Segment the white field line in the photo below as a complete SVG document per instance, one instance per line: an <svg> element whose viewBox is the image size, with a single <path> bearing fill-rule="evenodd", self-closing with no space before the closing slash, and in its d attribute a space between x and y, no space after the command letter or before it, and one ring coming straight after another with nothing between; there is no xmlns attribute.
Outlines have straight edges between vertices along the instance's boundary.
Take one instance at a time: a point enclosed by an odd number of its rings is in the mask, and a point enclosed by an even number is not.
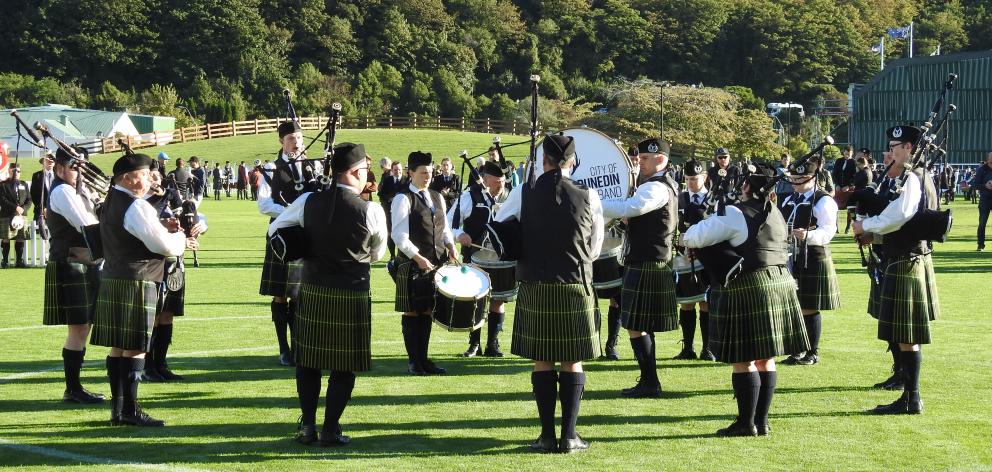
<svg viewBox="0 0 992 472"><path fill-rule="evenodd" d="M231 316L209 317L201 317L197 318L191 317L183 317L182 323L193 322L214 321L231 320L272 318L268 315L255 315L253 316ZM62 325L33 325L31 326L25 326L5 328L0 328L0 332L29 330L40 329L58 328Z"/></svg>
<svg viewBox="0 0 992 472"><path fill-rule="evenodd" d="M175 472L196 472L203 471L206 469L198 469L166 464L154 464L131 461L122 461L111 459L74 453L66 451L33 445L16 443L4 438L0 438L0 448L7 448L26 453L57 458L75 462L103 465L121 465L139 469Z"/></svg>

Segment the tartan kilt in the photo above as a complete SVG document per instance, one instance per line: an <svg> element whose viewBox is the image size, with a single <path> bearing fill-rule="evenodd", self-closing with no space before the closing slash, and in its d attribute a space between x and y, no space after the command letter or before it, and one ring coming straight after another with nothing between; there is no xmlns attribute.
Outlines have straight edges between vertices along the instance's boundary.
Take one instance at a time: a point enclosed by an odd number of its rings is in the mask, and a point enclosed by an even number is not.
<svg viewBox="0 0 992 472"><path fill-rule="evenodd" d="M839 308L841 303L837 275L829 247L818 247L808 246L807 251L808 257L805 268L801 263L793 265L793 274L797 284L797 293L801 308L811 310L833 310Z"/></svg>
<svg viewBox="0 0 992 472"><path fill-rule="evenodd" d="M596 358L600 355L600 343L595 300L592 287L576 284L521 282L515 309L511 348L512 354L537 361L557 362L564 361L579 361Z"/></svg>
<svg viewBox="0 0 992 472"><path fill-rule="evenodd" d="M910 344L927 344L931 342L930 322L939 318L939 302L934 271L930 254L912 258L889 263L885 269L879 296L878 339L892 342Z"/></svg>
<svg viewBox="0 0 992 472"><path fill-rule="evenodd" d="M160 289L158 283L149 281L101 278L94 318L90 343L96 345L148 352L150 336L154 321Z"/></svg>
<svg viewBox="0 0 992 472"><path fill-rule="evenodd" d="M810 349L793 278L785 266L774 266L759 269L739 276L727 286L712 284L710 295L709 347L719 361L727 363L746 362L789 354L798 354Z"/></svg>
<svg viewBox="0 0 992 472"><path fill-rule="evenodd" d="M876 320L879 318L881 299L881 283L876 281L873 276L869 275L870 286L867 311L870 316Z"/></svg>
<svg viewBox="0 0 992 472"><path fill-rule="evenodd" d="M397 264L395 281L396 287L394 309L400 312L415 312L419 313L432 312L434 308L435 289L432 277L423 278L419 277L423 272L414 261L403 255L397 255L396 260Z"/></svg>
<svg viewBox="0 0 992 472"><path fill-rule="evenodd" d="M31 221L25 216L25 227L16 231L11 228L11 222L14 217L0 217L0 240L16 240L21 241L25 240L25 231Z"/></svg>
<svg viewBox="0 0 992 472"><path fill-rule="evenodd" d="M626 329L647 332L664 332L678 329L679 322L672 268L669 263L658 261L649 261L626 265L620 299L621 314L621 325Z"/></svg>
<svg viewBox="0 0 992 472"><path fill-rule="evenodd" d="M331 288L304 282L301 284L295 323L295 359L298 365L316 369L336 371L367 371L371 369L371 299L369 291Z"/></svg>
<svg viewBox="0 0 992 472"><path fill-rule="evenodd" d="M275 297L296 298L299 294L300 280L302 276L302 260L290 261L287 265L279 261L274 254L270 246L266 242L265 254L259 291L259 295L267 295Z"/></svg>
<svg viewBox="0 0 992 472"><path fill-rule="evenodd" d="M185 270L177 270L178 274L176 276L181 278L183 282L182 287L176 291L171 291L165 283L162 284L162 292L160 300L159 311L162 312L168 311L174 316L184 316L184 304L186 283ZM178 262L177 258L170 257L166 259L166 277L169 278L169 272Z"/></svg>
<svg viewBox="0 0 992 472"><path fill-rule="evenodd" d="M100 283L100 271L99 266L88 266L83 264L71 262L50 260L46 265L44 298L43 325L66 325L87 324L92 322Z"/></svg>

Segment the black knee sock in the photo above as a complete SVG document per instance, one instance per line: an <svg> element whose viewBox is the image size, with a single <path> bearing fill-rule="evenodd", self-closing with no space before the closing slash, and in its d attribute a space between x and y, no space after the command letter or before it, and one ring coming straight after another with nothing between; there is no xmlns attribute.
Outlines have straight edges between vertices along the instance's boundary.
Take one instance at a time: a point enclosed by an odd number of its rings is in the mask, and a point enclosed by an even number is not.
<svg viewBox="0 0 992 472"><path fill-rule="evenodd" d="M25 243L22 241L15 241L14 247L15 249L15 256L16 262L21 263L24 259L24 253Z"/></svg>
<svg viewBox="0 0 992 472"><path fill-rule="evenodd" d="M340 419L351 397L355 383L355 373L347 371L335 371L330 374L328 380L328 387L325 411L325 417L322 429L326 432L336 432L340 430L339 427Z"/></svg>
<svg viewBox="0 0 992 472"><path fill-rule="evenodd" d="M417 317L420 323L418 342L419 340L419 356L421 362L426 364L429 359L429 346L433 323L433 317L429 314L422 314Z"/></svg>
<svg viewBox="0 0 992 472"><path fill-rule="evenodd" d="M737 423L746 426L753 426L755 418L755 410L756 410L761 381L758 372L732 373L732 383L738 408L738 412Z"/></svg>
<svg viewBox="0 0 992 472"><path fill-rule="evenodd" d="M64 366L65 382L67 391L79 391L82 387L80 381L80 373L84 357L84 351L76 351L63 348L62 353Z"/></svg>
<svg viewBox="0 0 992 472"><path fill-rule="evenodd" d="M106 359L106 366L111 395L111 405L112 411L116 414L120 413L123 400L122 394L121 357L112 357L108 356Z"/></svg>
<svg viewBox="0 0 992 472"><path fill-rule="evenodd" d="M316 422L316 412L321 390L321 370L296 365L296 380L297 390L302 416L301 421L303 425L314 425Z"/></svg>
<svg viewBox="0 0 992 472"><path fill-rule="evenodd" d="M817 353L821 334L821 314L818 312L812 314L803 316L804 322L810 345L811 350L813 353Z"/></svg>
<svg viewBox="0 0 992 472"><path fill-rule="evenodd" d="M653 354L653 341L650 335L643 335L636 338L630 338L631 345L637 359L640 370L640 374L641 378L640 383L653 386L659 384L656 367L656 361Z"/></svg>
<svg viewBox="0 0 992 472"><path fill-rule="evenodd" d="M122 387L122 414L133 415L137 412L138 389L142 373L145 367L145 359L141 358L130 358L122 357L120 365L120 371Z"/></svg>
<svg viewBox="0 0 992 472"><path fill-rule="evenodd" d="M272 320L275 326L276 333L280 354L288 352L290 348L287 339L287 316L288 304L274 301L272 301L270 307L272 316Z"/></svg>
<svg viewBox="0 0 992 472"><path fill-rule="evenodd" d="M408 358L408 362L413 363L419 363L419 343L417 339L420 323L418 317L414 316L404 316L401 316L402 331L404 343Z"/></svg>
<svg viewBox="0 0 992 472"><path fill-rule="evenodd" d="M768 425L768 414L776 386L777 380L777 371L767 371L765 372L759 372L760 383L761 383L755 412L754 423L758 425Z"/></svg>
<svg viewBox="0 0 992 472"><path fill-rule="evenodd" d="M155 328L156 334L155 344L153 345L154 353L154 364L157 369L167 368L167 361L166 359L169 347L172 341L173 333L173 327L172 323L167 325L160 325Z"/></svg>
<svg viewBox="0 0 992 472"><path fill-rule="evenodd" d="M909 392L919 392L919 379L922 360L922 351L901 351L901 360L903 368L905 382L904 387L904 391Z"/></svg>
<svg viewBox="0 0 992 472"><path fill-rule="evenodd" d="M489 344L490 343L497 338L499 333L503 330L503 325L505 318L505 313L491 312L488 315L488 328L487 335Z"/></svg>
<svg viewBox="0 0 992 472"><path fill-rule="evenodd" d="M699 325L702 343L702 350L708 350L709 348L708 344L709 336L709 323L708 325L709 317L709 312L707 311L700 310L699 315Z"/></svg>
<svg viewBox="0 0 992 472"><path fill-rule="evenodd" d="M469 341L470 345L481 345L481 328L471 331L469 337Z"/></svg>
<svg viewBox="0 0 992 472"><path fill-rule="evenodd" d="M691 310L680 310L679 321L682 331L684 348L692 350L693 346L696 327L696 320L695 309Z"/></svg>
<svg viewBox="0 0 992 472"><path fill-rule="evenodd" d="M620 307L611 305L608 310L607 323L608 324L607 329L608 333L607 342L607 346L616 346L618 334L620 327Z"/></svg>
<svg viewBox="0 0 992 472"><path fill-rule="evenodd" d="M586 376L584 372L563 372L559 373L559 400L561 404L562 414L562 423L561 438L566 439L572 439L577 437L576 430L576 425L579 412L581 399L583 394L586 381Z"/></svg>
<svg viewBox="0 0 992 472"><path fill-rule="evenodd" d="M8 261L10 249L10 245L9 241L5 241L1 243L0 244L0 252L2 252L2 257L4 262Z"/></svg>
<svg viewBox="0 0 992 472"><path fill-rule="evenodd" d="M532 372L531 378L533 391L537 405L538 412L542 428L541 436L545 438L555 438L555 411L558 393L556 386L558 379L558 374L556 370Z"/></svg>
<svg viewBox="0 0 992 472"><path fill-rule="evenodd" d="M902 372L902 365L901 352L898 343L889 342L889 350L893 360L893 373L896 374Z"/></svg>

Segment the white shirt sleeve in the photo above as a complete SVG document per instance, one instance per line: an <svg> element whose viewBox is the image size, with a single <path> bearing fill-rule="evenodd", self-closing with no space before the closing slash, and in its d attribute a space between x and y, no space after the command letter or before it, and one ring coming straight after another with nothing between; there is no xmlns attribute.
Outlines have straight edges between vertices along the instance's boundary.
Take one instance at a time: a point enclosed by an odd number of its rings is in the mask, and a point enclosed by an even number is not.
<svg viewBox="0 0 992 472"><path fill-rule="evenodd" d="M269 226L268 233L270 236L274 234L276 230L283 228L294 226L298 226L303 227L305 202L312 193L308 192L301 195L290 205L283 210Z"/></svg>
<svg viewBox="0 0 992 472"><path fill-rule="evenodd" d="M454 245L454 239L450 224L447 217L443 219L444 225L442 236L443 243L447 245ZM441 205L440 210L444 212L443 214L447 215L446 201L441 197Z"/></svg>
<svg viewBox="0 0 992 472"><path fill-rule="evenodd" d="M814 246L824 246L829 245L837 230L837 222L838 208L835 200L827 196L819 199L819 200L812 210L813 215L817 221L817 228L813 230L808 231L806 235L806 244Z"/></svg>
<svg viewBox="0 0 992 472"><path fill-rule="evenodd" d="M124 229L137 238L152 252L166 256L180 256L185 252L186 238L183 232L170 233L160 221L154 208L146 201L142 199L136 199L126 211L124 219Z"/></svg>
<svg viewBox="0 0 992 472"><path fill-rule="evenodd" d="M394 198L391 206L392 228L391 236L396 247L411 259L415 256L419 254L419 249L414 245L410 239L409 220L411 207L409 198L404 194L397 194Z"/></svg>
<svg viewBox="0 0 992 472"><path fill-rule="evenodd" d="M461 195L458 201L458 207L453 207L448 212L447 216L448 224L452 231L453 237L457 238L464 234L464 222L471 214L474 209L472 205L472 199L470 193L466 191L461 193ZM457 227L455 227L454 215L457 208L460 213Z"/></svg>
<svg viewBox="0 0 992 472"><path fill-rule="evenodd" d="M902 189L902 193L896 200L889 202L885 209L879 215L862 220L862 226L865 232L880 234L888 234L899 229L914 216L918 208L922 194L921 184L916 174L910 173Z"/></svg>
<svg viewBox="0 0 992 472"><path fill-rule="evenodd" d="M748 233L746 221L741 211L733 206L727 206L725 215L721 216L714 214L690 227L683 236L686 248L699 248L711 246L727 240L735 247L742 245L747 241Z"/></svg>
<svg viewBox="0 0 992 472"><path fill-rule="evenodd" d="M590 245L590 254L595 259L599 257L604 239L604 228L603 203L595 190L588 189L589 195L590 209L593 220L593 224Z"/></svg>
<svg viewBox="0 0 992 472"><path fill-rule="evenodd" d="M50 192L48 203L50 209L62 216L81 233L81 228L90 225L97 224L98 220L93 212L86 204L82 198L69 186L65 184L56 187Z"/></svg>
<svg viewBox="0 0 992 472"><path fill-rule="evenodd" d="M669 193L666 189L667 185L661 182L646 182L638 187L634 195L624 200L602 201L603 212L603 216L607 218L626 218L640 216L662 207L668 203L670 197Z"/></svg>
<svg viewBox="0 0 992 472"><path fill-rule="evenodd" d="M507 197L506 201L502 203L494 219L496 221L502 222L515 217L519 220L521 207L523 189L525 182L512 189Z"/></svg>
<svg viewBox="0 0 992 472"><path fill-rule="evenodd" d="M387 241L389 237L384 209L380 204L370 201L366 215L366 223L371 234L370 247L371 262L375 262L381 260L385 255L387 248Z"/></svg>
<svg viewBox="0 0 992 472"><path fill-rule="evenodd" d="M271 188L264 176L259 175L258 199L257 203L259 211L262 214L274 218L278 217L286 208L274 201ZM263 169L263 173L268 172L274 172L274 168L272 169Z"/></svg>

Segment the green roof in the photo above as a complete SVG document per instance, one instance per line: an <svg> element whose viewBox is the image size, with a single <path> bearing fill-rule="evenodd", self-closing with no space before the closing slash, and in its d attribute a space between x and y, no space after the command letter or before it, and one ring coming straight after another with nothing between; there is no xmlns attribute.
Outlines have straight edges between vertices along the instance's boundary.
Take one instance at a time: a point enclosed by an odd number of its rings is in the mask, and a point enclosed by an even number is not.
<svg viewBox="0 0 992 472"><path fill-rule="evenodd" d="M96 137L98 133L106 133L113 128L114 124L128 114L120 111L110 111L78 109L63 105L49 104L51 105L15 109L19 115L27 124L32 125L38 121L47 121L49 125L75 137ZM9 109L0 111L0 136L15 136L15 121ZM64 115L68 121L63 125L59 119Z"/></svg>

